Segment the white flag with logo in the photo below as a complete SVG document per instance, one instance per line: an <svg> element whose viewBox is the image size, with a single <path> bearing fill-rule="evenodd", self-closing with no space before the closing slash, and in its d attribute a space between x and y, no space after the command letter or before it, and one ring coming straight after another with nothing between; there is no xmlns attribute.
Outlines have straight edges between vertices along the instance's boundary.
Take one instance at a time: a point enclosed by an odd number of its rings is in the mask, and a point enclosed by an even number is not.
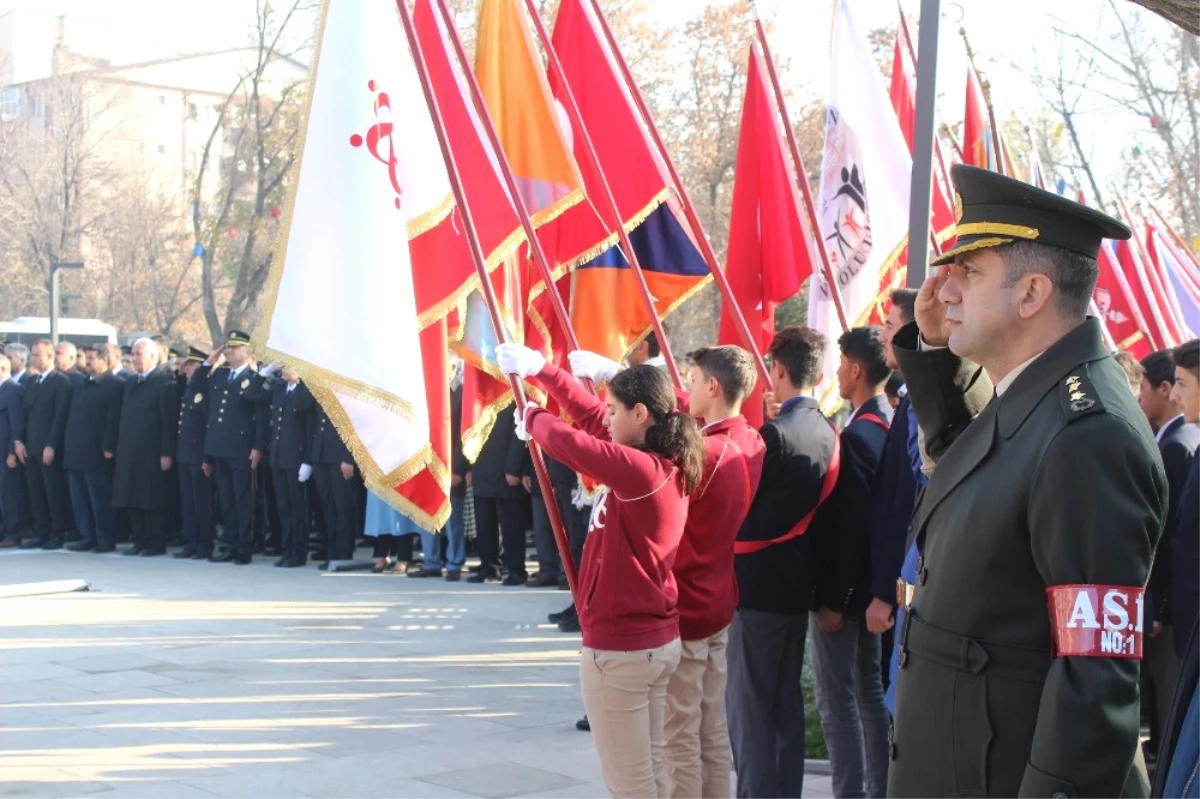
<svg viewBox="0 0 1200 799"><path fill-rule="evenodd" d="M421 470L430 459L430 438L409 247L409 230L425 230L452 210L451 193L443 159L394 0L328 0L322 5L319 41L311 78L301 155L285 228L268 283L264 317L254 334L256 348L295 367L317 397L353 453L369 487L395 503L394 488Z"/></svg>
<svg viewBox="0 0 1200 799"><path fill-rule="evenodd" d="M836 5L832 49L832 84L828 108L818 204L821 231L850 327L865 324L886 272L904 250L908 225L911 158L877 66L872 58L865 38L855 23L847 0L839 0ZM842 330L825 277L814 273L809 294L808 324L828 337L823 381L817 392L823 408L830 409L838 405L836 378L838 351L836 342Z"/></svg>

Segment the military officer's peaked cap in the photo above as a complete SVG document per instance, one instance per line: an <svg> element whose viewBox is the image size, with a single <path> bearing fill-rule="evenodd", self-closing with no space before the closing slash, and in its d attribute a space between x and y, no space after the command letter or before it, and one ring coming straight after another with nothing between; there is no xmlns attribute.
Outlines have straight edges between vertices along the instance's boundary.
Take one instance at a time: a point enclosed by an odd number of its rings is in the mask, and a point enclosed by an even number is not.
<svg viewBox="0 0 1200 799"><path fill-rule="evenodd" d="M243 331L235 330L230 330L226 342L226 347L231 347L248 346L251 342L249 335Z"/></svg>
<svg viewBox="0 0 1200 799"><path fill-rule="evenodd" d="M187 361L203 362L209 357L208 353L193 346L189 346L187 349Z"/></svg>
<svg viewBox="0 0 1200 799"><path fill-rule="evenodd" d="M1104 238L1129 239L1131 230L1119 220L1059 195L992 171L956 163L951 169L955 191L957 238L954 246L932 261L932 265L951 263L960 255L978 249L999 247L1021 241L1034 242L1079 253L1095 259Z"/></svg>
<svg viewBox="0 0 1200 799"><path fill-rule="evenodd" d="M124 345L120 348L123 355L132 355L132 347L129 345Z"/></svg>
<svg viewBox="0 0 1200 799"><path fill-rule="evenodd" d="M171 345L168 351L169 357L173 358L177 358L182 357L183 353L182 345Z"/></svg>

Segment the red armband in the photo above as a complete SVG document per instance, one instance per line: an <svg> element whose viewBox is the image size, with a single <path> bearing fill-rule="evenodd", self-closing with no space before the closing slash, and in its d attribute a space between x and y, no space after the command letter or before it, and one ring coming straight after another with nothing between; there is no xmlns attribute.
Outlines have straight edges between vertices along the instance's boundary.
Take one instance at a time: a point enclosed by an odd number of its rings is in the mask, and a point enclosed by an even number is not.
<svg viewBox="0 0 1200 799"><path fill-rule="evenodd" d="M1056 657L1101 657L1141 659L1143 652L1143 618L1144 588L1127 586L1077 584L1054 586L1046 588L1054 648Z"/></svg>

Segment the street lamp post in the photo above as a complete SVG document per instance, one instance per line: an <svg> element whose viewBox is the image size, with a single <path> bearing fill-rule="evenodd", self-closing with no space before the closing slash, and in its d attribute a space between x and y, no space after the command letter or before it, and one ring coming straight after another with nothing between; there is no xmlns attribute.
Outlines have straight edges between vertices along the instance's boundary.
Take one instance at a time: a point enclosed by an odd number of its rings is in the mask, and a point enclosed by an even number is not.
<svg viewBox="0 0 1200 799"><path fill-rule="evenodd" d="M56 346L58 342L58 321L60 300L58 272L63 269L84 269L84 263L80 261L72 261L70 262L51 262L49 285L50 303L49 316L50 338Z"/></svg>

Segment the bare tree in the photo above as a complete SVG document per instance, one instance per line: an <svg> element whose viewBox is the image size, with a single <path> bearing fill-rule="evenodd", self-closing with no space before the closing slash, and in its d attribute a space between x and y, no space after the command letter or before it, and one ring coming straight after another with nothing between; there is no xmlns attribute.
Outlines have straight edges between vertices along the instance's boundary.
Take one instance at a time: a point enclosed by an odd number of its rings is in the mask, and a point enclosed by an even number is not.
<svg viewBox="0 0 1200 799"><path fill-rule="evenodd" d="M1188 32L1194 35L1200 35L1200 9L1194 0L1131 0L1139 5L1145 7Z"/></svg>
<svg viewBox="0 0 1200 799"><path fill-rule="evenodd" d="M276 228L297 154L296 146L300 130L300 102L304 86L299 80L272 87L276 64L308 46L308 42L284 48L293 32L289 27L311 7L309 0L293 0L279 11L266 0L256 0L256 16L253 31L255 59L231 89L203 148L192 192L192 228L195 241L201 245L200 261L204 317L213 341L220 341L228 328L244 327L251 321L266 280L274 250ZM207 185L216 174L215 186Z"/></svg>

